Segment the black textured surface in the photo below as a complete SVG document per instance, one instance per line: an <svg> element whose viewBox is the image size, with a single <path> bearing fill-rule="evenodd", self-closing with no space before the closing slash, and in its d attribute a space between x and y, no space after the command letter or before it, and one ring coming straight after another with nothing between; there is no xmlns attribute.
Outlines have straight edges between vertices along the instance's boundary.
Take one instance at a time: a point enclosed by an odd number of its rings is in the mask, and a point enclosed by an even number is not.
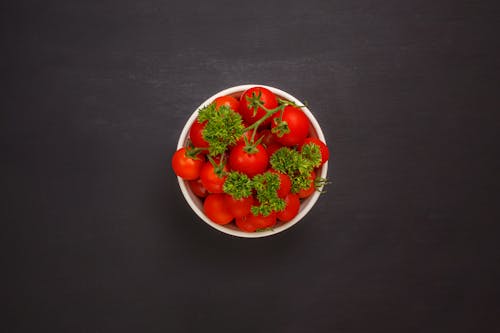
<svg viewBox="0 0 500 333"><path fill-rule="evenodd" d="M492 2L451 1L287 1L285 5L269 1L236 2L232 1L30 1L1 5L2 28L0 124L2 209L3 302L7 307L0 328L8 332L496 332L500 326L499 180L499 7ZM218 90L244 83L260 83L278 87L308 102L321 124L333 155L329 170L333 183L308 216L295 227L274 237L255 240L231 238L210 228L193 214L181 195L169 163L182 127L193 109Z"/></svg>

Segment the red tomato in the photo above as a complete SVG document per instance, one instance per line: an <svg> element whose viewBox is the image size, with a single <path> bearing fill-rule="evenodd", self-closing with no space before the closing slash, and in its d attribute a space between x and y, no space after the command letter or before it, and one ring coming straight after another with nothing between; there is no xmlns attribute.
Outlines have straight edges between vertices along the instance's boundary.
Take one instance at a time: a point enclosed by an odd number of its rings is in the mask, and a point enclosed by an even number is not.
<svg viewBox="0 0 500 333"><path fill-rule="evenodd" d="M197 120L195 120L192 125L190 129L189 136L191 141L195 147L205 148L209 148L209 144L204 138L202 132L206 125L207 121L205 121L201 123Z"/></svg>
<svg viewBox="0 0 500 333"><path fill-rule="evenodd" d="M243 93L240 99L240 107L239 111L243 118L246 123L250 125L254 123L265 115L266 111L259 106L254 116L254 110L248 103L247 97L258 96L260 93L260 99L264 106L268 109L275 109L278 105L278 101L276 95L269 90L263 87L252 87ZM264 127L270 123L270 117L263 122L264 123L260 126Z"/></svg>
<svg viewBox="0 0 500 333"><path fill-rule="evenodd" d="M315 191L315 186L314 181L316 177L316 174L313 170L308 178L311 180L310 187L306 189L302 189L297 193L300 199L305 198L306 198L313 194Z"/></svg>
<svg viewBox="0 0 500 333"><path fill-rule="evenodd" d="M271 145L276 143L276 138L274 134L268 129L266 129L259 132L256 139L262 137L261 144L265 146L267 148Z"/></svg>
<svg viewBox="0 0 500 333"><path fill-rule="evenodd" d="M201 181L203 186L211 193L223 193L223 185L227 176L220 177L214 172L214 168L212 164L208 161L203 164L201 169L200 176ZM224 171L227 172L227 166L224 166Z"/></svg>
<svg viewBox="0 0 500 333"><path fill-rule="evenodd" d="M231 222L234 218L230 212L225 204L225 194L209 194L206 198L204 202L204 211L207 216L214 222L221 225L227 224Z"/></svg>
<svg viewBox="0 0 500 333"><path fill-rule="evenodd" d="M285 198L290 191L291 189L292 184L289 176L272 169L268 170L280 176L280 186L277 191L278 196L281 198Z"/></svg>
<svg viewBox="0 0 500 333"><path fill-rule="evenodd" d="M249 232L254 232L259 229L263 229L271 227L276 224L276 213L272 213L268 216L257 215L257 216L253 215L253 212L243 217L236 219L236 224L241 230Z"/></svg>
<svg viewBox="0 0 500 333"><path fill-rule="evenodd" d="M250 196L246 198L239 199L239 200L228 194L226 194L225 201L225 203L228 208L230 212L235 218L239 218L245 216L249 214L254 201L253 197L251 196Z"/></svg>
<svg viewBox="0 0 500 333"><path fill-rule="evenodd" d="M258 214L257 216L250 213L247 218L251 220L251 222L257 226L257 229L262 229L271 227L275 225L276 223L276 212L275 214L274 212L267 216L259 215Z"/></svg>
<svg viewBox="0 0 500 333"><path fill-rule="evenodd" d="M274 152L282 147L283 146L277 143L273 143L268 146L267 147L266 151L268 152L269 157L271 157L274 153Z"/></svg>
<svg viewBox="0 0 500 333"><path fill-rule="evenodd" d="M240 143L231 149L229 156L229 163L232 170L239 171L246 174L250 177L252 177L259 173L264 172L267 168L269 158L267 153L263 146L259 144L256 146L257 152L255 153L248 153L244 151L245 144Z"/></svg>
<svg viewBox="0 0 500 333"><path fill-rule="evenodd" d="M329 150L325 143L320 140L317 138L315 138L310 137L305 139L303 143L300 145L299 150L302 151L302 149L303 145L307 144L312 143L316 144L320 149L321 154L322 158L321 164L320 166L324 164L329 158Z"/></svg>
<svg viewBox="0 0 500 333"><path fill-rule="evenodd" d="M246 218L251 215L253 214L249 214L249 215L238 218L236 218L235 222L238 227L239 228L243 231L248 232L254 232L259 228L251 221L253 220Z"/></svg>
<svg viewBox="0 0 500 333"><path fill-rule="evenodd" d="M201 198L203 198L207 196L208 194L208 192L201 182L201 180L199 177L198 179L189 181L189 185L194 194Z"/></svg>
<svg viewBox="0 0 500 333"><path fill-rule="evenodd" d="M286 206L284 210L277 213L277 218L283 222L287 222L291 220L298 214L300 207L300 200L298 195L296 194L289 193L284 199L286 203Z"/></svg>
<svg viewBox="0 0 500 333"><path fill-rule="evenodd" d="M283 111L282 116L282 120L286 122L290 131L290 132L280 137L277 134L276 140L280 143L286 146L292 146L296 145L301 144L308 135L309 127L310 123L308 118L303 111L299 108L291 106L286 106ZM271 118L273 119L271 127L274 128L276 127L276 121L280 116L280 112L278 112Z"/></svg>
<svg viewBox="0 0 500 333"><path fill-rule="evenodd" d="M204 163L204 156L199 154L194 158L186 156L186 148L181 148L175 152L172 159L172 167L176 175L186 180L193 180L197 179L200 175L201 170Z"/></svg>
<svg viewBox="0 0 500 333"><path fill-rule="evenodd" d="M215 99L214 101L216 105L217 109L221 106L224 105L230 107L233 111L238 112L239 108L239 101L235 98L231 96L227 95L228 96L222 96Z"/></svg>

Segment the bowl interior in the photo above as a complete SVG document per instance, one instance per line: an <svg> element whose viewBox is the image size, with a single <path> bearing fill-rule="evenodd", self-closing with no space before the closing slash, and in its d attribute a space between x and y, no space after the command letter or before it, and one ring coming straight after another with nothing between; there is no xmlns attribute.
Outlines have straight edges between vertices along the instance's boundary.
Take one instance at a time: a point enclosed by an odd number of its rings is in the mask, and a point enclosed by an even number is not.
<svg viewBox="0 0 500 333"><path fill-rule="evenodd" d="M179 185L186 200L191 207L202 220L214 228L222 232L235 236L249 238L263 237L275 234L285 230L294 225L304 217L318 200L320 193L316 191L310 196L302 201L298 215L290 221L285 223L279 222L272 229L258 232L251 233L242 231L232 223L225 225L219 225L210 220L203 212L203 201L193 193L187 182L178 177ZM257 84L248 84L234 87L224 90L210 97L197 108L190 117L182 131L178 144L178 149L186 145L189 135L189 130L192 124L196 119L199 109L209 104L219 96L230 95L238 99L244 91L254 86L261 86L268 89L281 98L303 105L299 100L287 93L276 88ZM310 129L309 127L310 136L318 138L324 142L326 141L318 123L308 108L301 108L308 117L310 121ZM318 176L325 178L327 174L328 162L319 169Z"/></svg>

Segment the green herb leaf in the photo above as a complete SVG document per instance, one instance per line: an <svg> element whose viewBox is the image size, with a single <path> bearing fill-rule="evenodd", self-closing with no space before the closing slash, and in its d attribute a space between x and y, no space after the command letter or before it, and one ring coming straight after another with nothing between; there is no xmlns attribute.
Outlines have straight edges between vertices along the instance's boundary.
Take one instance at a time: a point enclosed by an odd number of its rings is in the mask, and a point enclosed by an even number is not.
<svg viewBox="0 0 500 333"><path fill-rule="evenodd" d="M270 231L274 231L274 228L272 227L267 227L265 228L260 228L255 230L255 232L261 232Z"/></svg>
<svg viewBox="0 0 500 333"><path fill-rule="evenodd" d="M312 166L313 168L318 167L321 163L322 157L320 149L316 144L312 143L308 143L308 144L303 145L301 151L302 157L308 161Z"/></svg>
<svg viewBox="0 0 500 333"><path fill-rule="evenodd" d="M254 215L260 214L264 216L270 215L273 211L278 212L284 210L286 206L286 204L284 200L278 197L277 191L280 186L280 180L279 176L275 173L269 172L265 172L265 173L254 176L252 180L254 188L256 191L256 195L258 202L259 200L260 205L256 206L252 206L251 210Z"/></svg>
<svg viewBox="0 0 500 333"><path fill-rule="evenodd" d="M299 167L303 164L302 158L299 152L295 150L285 147L283 147L274 152L270 159L271 166L276 170L291 176L295 174L299 171Z"/></svg>
<svg viewBox="0 0 500 333"><path fill-rule="evenodd" d="M327 178L319 177L317 177L314 181L315 190L323 194L327 192L326 191L324 188L327 184L331 184L331 180L330 182Z"/></svg>
<svg viewBox="0 0 500 333"><path fill-rule="evenodd" d="M223 186L223 189L225 193L229 194L238 200L252 195L253 184L251 179L245 174L235 171L231 171L233 172L229 172Z"/></svg>
<svg viewBox="0 0 500 333"><path fill-rule="evenodd" d="M311 173L315 167L319 166L321 162L321 153L319 147L314 144L307 144L302 147L302 152L285 147L280 148L271 156L270 161L271 166L276 170L286 174L290 177L292 184L291 192L296 193L303 189L309 188L311 181L309 178Z"/></svg>
<svg viewBox="0 0 500 333"><path fill-rule="evenodd" d="M229 107L224 105L217 108L215 102L199 110L198 121L201 122L208 121L202 132L203 137L209 144L209 155L214 156L224 153L227 150L228 146L235 144L243 134L245 130L241 116Z"/></svg>

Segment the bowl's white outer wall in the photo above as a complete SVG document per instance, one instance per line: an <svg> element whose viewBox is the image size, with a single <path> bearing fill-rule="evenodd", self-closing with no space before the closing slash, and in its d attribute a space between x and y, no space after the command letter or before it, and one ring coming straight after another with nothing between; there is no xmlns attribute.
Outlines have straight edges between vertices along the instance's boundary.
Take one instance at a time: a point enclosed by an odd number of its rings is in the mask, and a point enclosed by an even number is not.
<svg viewBox="0 0 500 333"><path fill-rule="evenodd" d="M191 190L187 182L178 176L178 181L183 195L190 206L201 219L214 228L224 233L239 237L252 238L264 237L278 233L291 227L301 220L315 204L321 194L317 191L301 203L301 207L297 216L289 222L266 231L250 233L239 230L235 227L231 228L227 226L219 225L210 220L204 213L202 204L200 200ZM293 96L279 89L268 86L256 84L246 84L229 88L219 92L206 100L194 111L188 120L182 131L178 142L177 149L184 147L187 141L192 123L196 120L199 109L211 103L218 97L226 95L232 95L238 93L242 93L249 88L257 86L265 87L280 97L296 103L303 106L303 103ZM308 117L314 130L316 135L321 141L326 142L322 131L316 119L307 107L303 107L302 110ZM321 167L320 176L326 179L328 166L328 162Z"/></svg>

